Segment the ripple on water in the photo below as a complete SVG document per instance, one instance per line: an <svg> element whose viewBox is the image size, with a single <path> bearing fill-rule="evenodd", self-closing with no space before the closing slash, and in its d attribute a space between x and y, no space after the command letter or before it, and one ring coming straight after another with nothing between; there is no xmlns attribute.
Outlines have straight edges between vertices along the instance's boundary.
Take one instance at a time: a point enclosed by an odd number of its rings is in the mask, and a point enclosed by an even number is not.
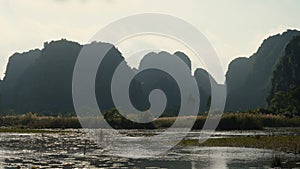
<svg viewBox="0 0 300 169"><path fill-rule="evenodd" d="M0 142L0 168L21 166L27 168L30 166L36 166L54 168L58 168L66 166L81 168L85 167L88 168L103 168L114 167L116 168L137 166L137 168L156 167L178 169L184 168L188 169L205 168L247 168L251 167L256 168L268 168L274 152L272 150L268 150L249 148L225 147L178 147L173 149L164 156L158 156L151 158L132 159L106 155L104 150L92 141L87 140L86 134L82 132L72 132L69 134L64 133L46 134L33 134L1 133ZM124 151L124 153L132 153L133 156L136 151L141 151L142 147L135 147L135 151ZM133 138L128 136L124 136L125 140L135 141L139 138ZM189 135L194 136L200 133L192 131ZM121 148L127 145L121 144L114 148ZM137 131L139 137L143 136L142 131ZM289 158L293 155L283 154L282 155ZM86 155L83 155L84 149L86 147Z"/></svg>

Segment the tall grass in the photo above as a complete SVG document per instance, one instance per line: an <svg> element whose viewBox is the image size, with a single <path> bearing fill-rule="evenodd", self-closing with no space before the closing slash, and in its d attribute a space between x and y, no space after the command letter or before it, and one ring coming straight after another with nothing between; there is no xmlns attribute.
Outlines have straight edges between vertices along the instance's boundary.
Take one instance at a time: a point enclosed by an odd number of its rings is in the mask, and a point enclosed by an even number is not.
<svg viewBox="0 0 300 169"><path fill-rule="evenodd" d="M264 128L262 127L300 127L300 117L287 118L287 117L280 115L260 114L238 113L225 113L222 117L217 128L219 130L259 130ZM153 123L156 128L165 128L169 127L175 122L176 118L177 117L165 117L155 120ZM193 129L202 129L206 119L206 116L198 116L193 126ZM192 117L186 116L188 117L180 117L181 123L182 125L177 127L184 127L188 126L191 121Z"/></svg>
<svg viewBox="0 0 300 169"><path fill-rule="evenodd" d="M57 117L49 116L38 116L32 113L27 113L27 114L16 116L0 116L0 126L8 127L21 128L79 128L81 127L79 122L77 118L75 117L67 117L55 116Z"/></svg>
<svg viewBox="0 0 300 169"><path fill-rule="evenodd" d="M300 127L300 117L287 118L287 117L279 115L260 114L238 113L225 113L222 117L217 128L219 130L259 130L265 127ZM32 113L28 113L24 115L14 116L0 116L0 126L8 127L21 128L81 128L81 126L77 118L78 117L46 116L38 116ZM178 121L177 126L178 128L193 125L193 129L202 129L206 119L206 116L198 116L195 122L193 121L194 117L190 116L183 116L178 118L176 117L163 117L156 119L151 123L145 124L133 123L128 120L112 119L106 119L112 127L117 128L131 129L142 128L148 129L159 128L166 128L170 127L174 123L177 118ZM96 123L95 119L85 119L90 121L90 123Z"/></svg>

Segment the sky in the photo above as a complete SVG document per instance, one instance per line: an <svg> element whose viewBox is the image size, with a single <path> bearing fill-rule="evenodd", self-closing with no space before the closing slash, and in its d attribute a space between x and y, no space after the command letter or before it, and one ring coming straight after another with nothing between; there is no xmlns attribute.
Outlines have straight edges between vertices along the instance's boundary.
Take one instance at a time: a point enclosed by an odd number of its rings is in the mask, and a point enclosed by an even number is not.
<svg viewBox="0 0 300 169"><path fill-rule="evenodd" d="M238 57L249 57L255 52L265 38L272 35L284 32L287 29L296 29L300 30L300 1L296 0L250 0L228 0L224 1L212 0L203 1L199 0L150 0L73 0L46 0L42 1L30 0L23 1L15 0L0 0L0 73L0 77L3 78L8 59L14 52L25 52L31 49L42 48L45 41L58 40L64 38L84 44L88 42L92 36L104 26L114 21L123 17L141 13L160 13L172 15L182 19L193 25L205 35L216 51L219 57L224 70L226 70L231 60ZM157 39L153 38L157 44ZM185 50L178 47L179 50Z"/></svg>

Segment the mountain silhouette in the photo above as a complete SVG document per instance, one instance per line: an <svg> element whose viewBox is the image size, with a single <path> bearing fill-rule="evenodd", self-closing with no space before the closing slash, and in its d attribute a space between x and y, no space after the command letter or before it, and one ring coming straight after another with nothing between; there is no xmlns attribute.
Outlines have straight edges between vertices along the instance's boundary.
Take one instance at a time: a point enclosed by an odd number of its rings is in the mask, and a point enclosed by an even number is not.
<svg viewBox="0 0 300 169"><path fill-rule="evenodd" d="M272 36L264 40L257 52L248 58L238 58L233 60L229 65L228 70L226 74L227 93L227 98L225 110L228 111L244 111L248 109L262 108L266 107L267 103L266 99L271 88L271 82L272 72L279 61L279 59L283 56L285 47L291 40L295 36L300 35L300 32L295 30L287 30L286 32Z"/></svg>
<svg viewBox="0 0 300 169"><path fill-rule="evenodd" d="M3 114L8 113L18 113L22 114L28 112L35 112L47 115L54 115L62 113L74 112L72 96L72 79L75 62L83 46L78 43L64 39L56 41L46 42L42 50L33 50L21 54L17 53L10 57L5 77L0 83L1 99L1 111ZM135 108L142 111L149 109L150 105L148 98L150 92L154 89L160 89L164 91L168 100L166 109L163 116L173 116L177 114L180 106L180 92L177 83L170 75L165 72L154 69L137 74L131 83L130 88L130 99ZM111 47L99 66L95 81L95 92L99 107L101 111L109 110L115 107L111 93L111 84L113 75L117 67L124 59L121 53L111 44L99 42L85 45L86 48L95 46L99 48ZM183 52L175 52L172 57L179 57L191 70L191 61ZM140 64L143 65L145 60L152 55L158 55L158 57L163 57L163 55L172 55L166 52L159 53L148 53L142 60ZM136 70L132 69L126 64L127 73L135 74ZM201 111L205 111L204 107Z"/></svg>
<svg viewBox="0 0 300 169"><path fill-rule="evenodd" d="M17 104L19 104L15 101L18 99L18 95L16 91L18 91L21 86L20 82L21 82L24 77L23 78L23 73L33 65L33 64L40 55L41 51L37 49L33 50L28 51L30 52L19 53L16 53L12 55L9 59L9 61L6 70L4 79L1 82L0 90L1 96L1 109L8 111L10 111L10 109L14 109Z"/></svg>
<svg viewBox="0 0 300 169"><path fill-rule="evenodd" d="M1 114L22 114L28 112L34 112L49 115L63 113L74 112L72 96L72 79L74 67L79 53L83 47L91 47L96 46L100 48L110 47L110 49L99 66L95 81L95 92L99 107L101 111L109 110L115 107L111 93L111 84L113 75L116 69L124 59L120 51L112 44L100 42L93 42L92 44L82 45L78 43L63 39L56 41L46 42L42 50L37 49L22 53L16 53L11 56L8 63L4 79L0 81L0 104ZM293 52L299 51L293 47L285 47L295 36L300 35L300 32L295 30L287 30L286 32L272 36L264 40L257 52L248 58L237 58L230 63L226 75L227 94L226 111L243 111L250 109L263 108L272 105L272 100L278 91L287 91L288 84L294 84L295 79L299 79L295 72L299 72L296 67L297 59L292 70L283 58L295 59ZM153 89L160 89L164 91L168 101L163 116L176 116L179 110L181 100L179 87L174 78L166 72L155 69L150 69L137 73L144 64L153 56L158 57L170 56L180 58L190 70L190 76L194 76L197 83L200 96L200 102L199 113L205 113L209 108L211 93L211 84L216 82L205 69L197 68L192 74L191 65L191 61L187 55L182 52L178 51L173 54L163 51L158 53L150 52L143 57L140 63L140 67L136 69L131 69L125 61L125 71L135 76L131 83L129 89L130 100L136 109L144 111L150 108L149 95ZM295 46L296 43L294 39L289 46ZM282 80L285 74L289 80ZM297 77L289 77L293 75Z"/></svg>

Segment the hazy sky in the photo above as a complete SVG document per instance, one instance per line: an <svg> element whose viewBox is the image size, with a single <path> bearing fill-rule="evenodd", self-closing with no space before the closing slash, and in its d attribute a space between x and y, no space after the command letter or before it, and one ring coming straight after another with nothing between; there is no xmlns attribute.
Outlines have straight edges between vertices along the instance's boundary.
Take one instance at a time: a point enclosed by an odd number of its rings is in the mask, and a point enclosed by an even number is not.
<svg viewBox="0 0 300 169"><path fill-rule="evenodd" d="M117 19L134 14L148 12L153 12L169 14L183 19L197 27L210 41L219 55L224 68L226 69L230 61L236 57L245 56L249 56L256 51L262 40L270 35L280 33L288 29L300 29L300 1L296 0L228 0L224 1L210 0L206 1L192 0L120 0L45 0L41 1L33 0L28 0L24 1L14 0L9 1L1 0L0 3L0 35L1 39L0 44L0 71L1 77L5 70L8 59L14 52L24 52L34 48L42 48L44 41L58 40L62 38L77 41L83 44L87 42L100 28Z"/></svg>

